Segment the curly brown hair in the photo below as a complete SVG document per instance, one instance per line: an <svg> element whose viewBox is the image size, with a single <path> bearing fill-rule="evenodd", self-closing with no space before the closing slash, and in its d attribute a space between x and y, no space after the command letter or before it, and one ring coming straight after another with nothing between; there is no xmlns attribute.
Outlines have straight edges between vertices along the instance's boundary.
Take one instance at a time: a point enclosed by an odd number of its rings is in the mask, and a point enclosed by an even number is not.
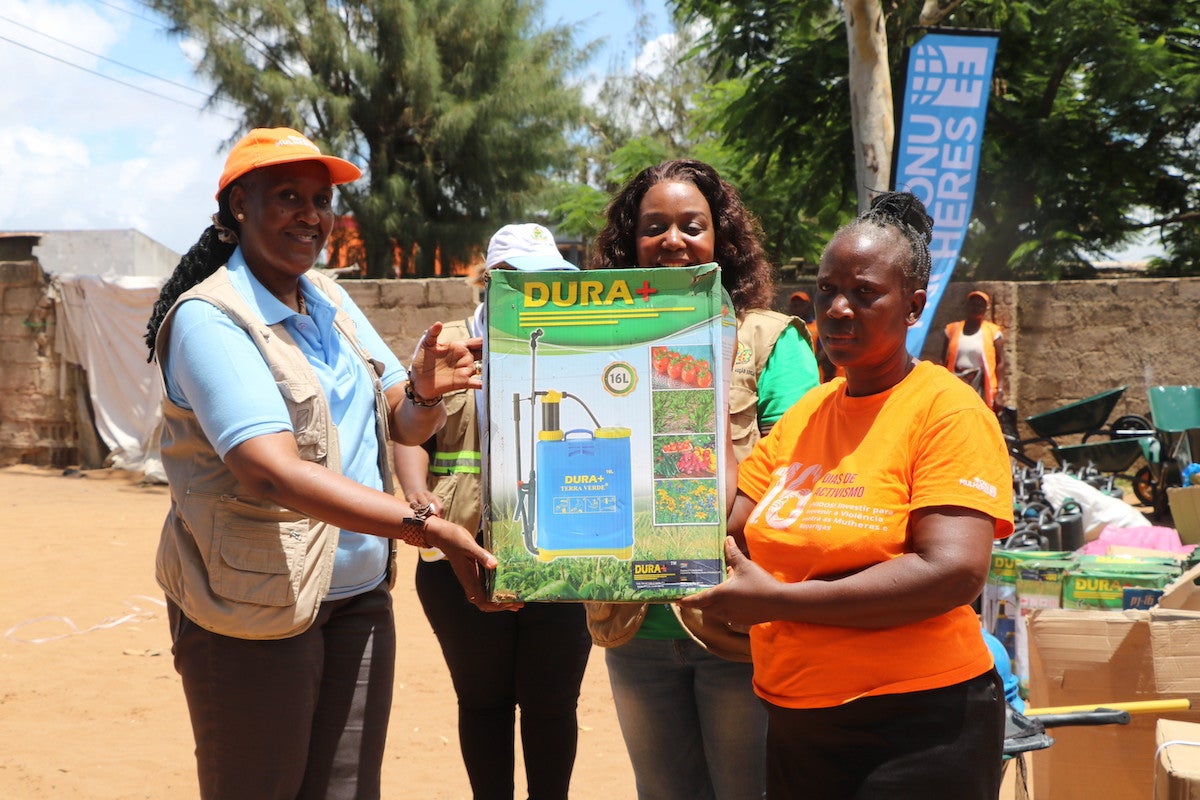
<svg viewBox="0 0 1200 800"><path fill-rule="evenodd" d="M606 209L606 224L597 237L591 269L624 268L637 265L637 224L642 200L651 187L664 182L679 182L694 185L707 200L715 227L715 259L722 269L722 284L728 293L739 316L749 309L772 308L776 284L775 273L761 243L761 229L758 221L744 205L737 190L722 179L713 167L701 161L683 159L664 162L646 169L633 178L613 197Z"/></svg>

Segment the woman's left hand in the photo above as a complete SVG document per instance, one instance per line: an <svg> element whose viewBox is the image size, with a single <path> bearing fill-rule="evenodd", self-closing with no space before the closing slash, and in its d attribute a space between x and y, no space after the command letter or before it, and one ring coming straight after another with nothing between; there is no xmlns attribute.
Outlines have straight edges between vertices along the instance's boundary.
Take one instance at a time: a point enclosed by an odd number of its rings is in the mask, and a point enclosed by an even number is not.
<svg viewBox="0 0 1200 800"><path fill-rule="evenodd" d="M733 537L726 537L725 547L727 576L725 581L713 588L682 598L677 602L682 606L702 609L708 617L733 625L749 625L779 619L779 614L774 609L775 605L783 600L783 591L787 587L755 563L740 550Z"/></svg>
<svg viewBox="0 0 1200 800"><path fill-rule="evenodd" d="M482 388L481 364L483 340L477 337L444 343L437 341L443 324L436 321L422 336L414 350L410 370L414 393L424 398L434 398L451 391Z"/></svg>

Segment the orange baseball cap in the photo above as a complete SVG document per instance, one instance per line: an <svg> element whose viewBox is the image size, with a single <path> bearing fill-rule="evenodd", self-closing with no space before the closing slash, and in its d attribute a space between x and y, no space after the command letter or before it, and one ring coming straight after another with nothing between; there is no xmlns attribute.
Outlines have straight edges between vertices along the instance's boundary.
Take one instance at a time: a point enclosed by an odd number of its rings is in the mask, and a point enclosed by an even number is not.
<svg viewBox="0 0 1200 800"><path fill-rule="evenodd" d="M362 174L361 169L349 161L333 156L322 154L319 148L302 134L292 128L254 128L234 145L228 156L219 182L217 197L231 183L252 170L267 166L304 161L319 161L328 168L332 184L337 185L357 180Z"/></svg>

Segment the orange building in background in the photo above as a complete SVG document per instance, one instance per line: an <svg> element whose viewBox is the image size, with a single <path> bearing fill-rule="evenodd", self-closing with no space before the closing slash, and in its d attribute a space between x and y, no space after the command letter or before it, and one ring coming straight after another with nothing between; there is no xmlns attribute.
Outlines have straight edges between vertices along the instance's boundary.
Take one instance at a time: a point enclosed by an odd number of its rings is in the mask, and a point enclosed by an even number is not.
<svg viewBox="0 0 1200 800"><path fill-rule="evenodd" d="M346 275L366 276L366 258L365 249L358 233L356 220L350 215L336 217L325 251L327 269ZM485 258L483 242L469 261L443 263L440 252L434 257L434 277L470 277L474 266L481 268ZM583 240L562 241L555 232L557 246L564 259L582 268L588 255ZM394 245L393 276L397 278L412 277L414 249L406 255L398 245Z"/></svg>
<svg viewBox="0 0 1200 800"><path fill-rule="evenodd" d="M326 246L326 265L328 269L345 274L357 274L361 277L366 277L367 265L365 249L359 235L356 221L351 215L336 217L333 229ZM440 254L435 255L434 264L435 277L467 276L472 262L483 260L483 252L481 248L471 262L457 262L443 263ZM399 245L394 245L393 277L411 277L413 254L412 250L406 255ZM409 267L406 274L405 265Z"/></svg>

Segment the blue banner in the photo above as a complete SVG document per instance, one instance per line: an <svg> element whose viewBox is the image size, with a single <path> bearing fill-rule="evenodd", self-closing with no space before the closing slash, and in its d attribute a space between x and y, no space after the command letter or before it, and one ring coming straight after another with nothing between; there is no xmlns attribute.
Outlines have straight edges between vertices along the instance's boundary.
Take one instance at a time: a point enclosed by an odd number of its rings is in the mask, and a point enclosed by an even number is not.
<svg viewBox="0 0 1200 800"><path fill-rule="evenodd" d="M932 266L925 310L917 324L908 330L907 345L910 353L920 356L931 321L959 257L971 215L985 119L998 36L974 31L965 33L928 32L910 49L903 98L903 108L897 141L893 185L898 190L911 191L921 199L935 222L931 246Z"/></svg>

